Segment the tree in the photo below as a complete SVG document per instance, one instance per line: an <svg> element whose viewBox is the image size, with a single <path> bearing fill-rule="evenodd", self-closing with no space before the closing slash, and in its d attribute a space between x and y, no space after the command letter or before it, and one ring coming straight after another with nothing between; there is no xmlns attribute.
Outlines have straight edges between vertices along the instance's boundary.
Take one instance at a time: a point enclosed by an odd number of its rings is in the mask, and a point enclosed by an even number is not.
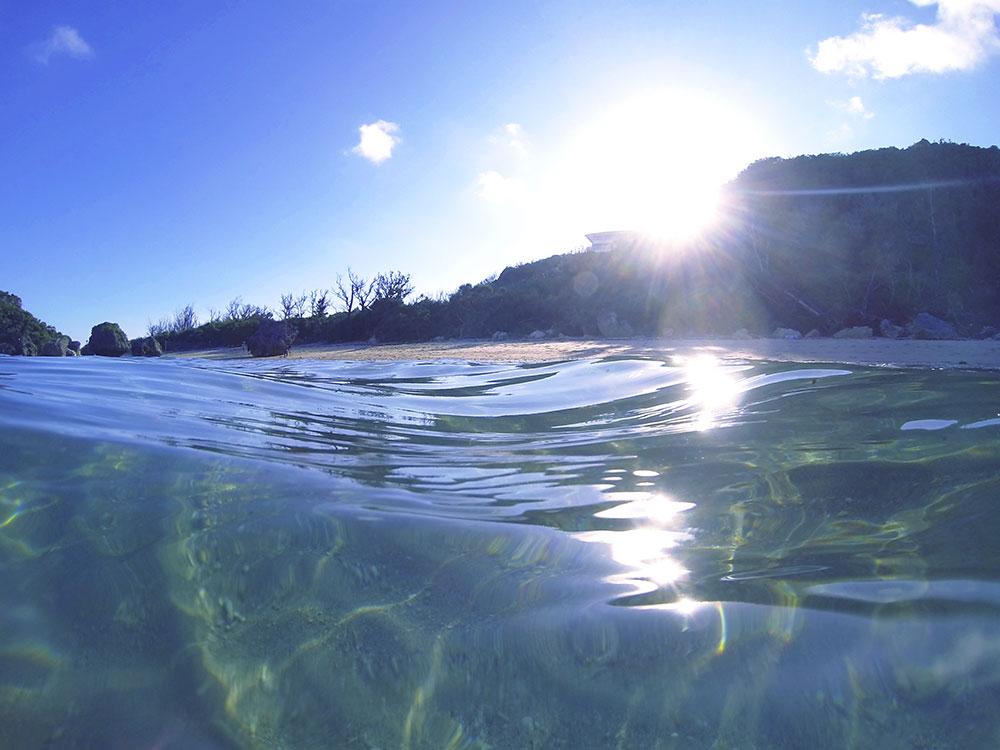
<svg viewBox="0 0 1000 750"><path fill-rule="evenodd" d="M193 329L198 326L198 320L194 310L193 305L189 304L184 307L176 311L174 317L171 329L176 332L184 331Z"/></svg>
<svg viewBox="0 0 1000 750"><path fill-rule="evenodd" d="M330 304L327 290L313 290L309 296L309 303L310 315L313 317L326 317Z"/></svg>
<svg viewBox="0 0 1000 750"><path fill-rule="evenodd" d="M379 274L374 281L374 292L376 300L383 299L397 300L402 301L414 291L411 283L409 274L404 274L400 272L391 271L387 274Z"/></svg>
<svg viewBox="0 0 1000 750"><path fill-rule="evenodd" d="M290 293L281 295L281 306L280 311L283 319L287 319L295 317L304 317L307 296L304 294L297 297Z"/></svg>
<svg viewBox="0 0 1000 750"><path fill-rule="evenodd" d="M358 310L363 310L367 307L375 286L375 280L369 282L356 274L348 267L348 283L345 289L342 278L338 273L337 282L336 297L342 301L348 319L356 303Z"/></svg>

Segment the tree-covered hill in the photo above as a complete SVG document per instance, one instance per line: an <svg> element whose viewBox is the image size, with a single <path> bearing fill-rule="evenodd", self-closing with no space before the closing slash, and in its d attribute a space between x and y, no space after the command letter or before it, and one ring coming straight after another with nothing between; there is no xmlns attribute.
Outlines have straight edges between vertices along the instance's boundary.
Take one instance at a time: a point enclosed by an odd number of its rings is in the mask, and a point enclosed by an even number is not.
<svg viewBox="0 0 1000 750"><path fill-rule="evenodd" d="M741 257L745 274L773 318L793 327L829 329L851 324L870 324L884 318L903 322L922 310L950 321L969 332L1000 317L1000 149L921 141L906 149L887 148L846 155L801 156L793 159L766 159L750 165L727 189L729 239L722 242Z"/></svg>
<svg viewBox="0 0 1000 750"><path fill-rule="evenodd" d="M0 354L31 355L39 353L47 342L57 339L61 335L56 329L40 320L22 308L22 300L15 295L7 292L0 291Z"/></svg>

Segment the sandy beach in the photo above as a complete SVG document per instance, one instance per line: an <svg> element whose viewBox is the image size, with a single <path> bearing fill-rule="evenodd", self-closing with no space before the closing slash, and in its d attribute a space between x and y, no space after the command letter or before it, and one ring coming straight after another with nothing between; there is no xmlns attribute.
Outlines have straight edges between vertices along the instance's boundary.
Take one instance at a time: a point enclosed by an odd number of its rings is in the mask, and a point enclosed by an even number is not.
<svg viewBox="0 0 1000 750"><path fill-rule="evenodd" d="M732 359L851 364L891 367L917 367L995 370L1000 369L1000 340L959 340L935 341L875 338L858 340L825 338L790 340L768 339L681 339L634 338L630 339L608 339L508 340L504 341L462 340L406 344L313 344L293 347L287 359L388 361L457 359L484 362L539 362L614 356L666 358L677 356L686 357L708 354L721 358ZM251 358L244 349L234 348L175 353L171 356L215 359L234 359Z"/></svg>

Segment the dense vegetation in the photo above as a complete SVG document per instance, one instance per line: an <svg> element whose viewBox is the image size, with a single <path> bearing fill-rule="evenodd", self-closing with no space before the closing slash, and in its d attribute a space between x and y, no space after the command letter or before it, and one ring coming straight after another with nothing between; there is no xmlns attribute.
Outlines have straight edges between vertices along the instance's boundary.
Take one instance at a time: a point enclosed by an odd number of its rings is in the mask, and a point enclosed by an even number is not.
<svg viewBox="0 0 1000 750"><path fill-rule="evenodd" d="M7 292L0 291L0 354L22 354L33 355L40 352L45 343L55 339L61 335L55 328L46 324L22 308L21 298Z"/></svg>

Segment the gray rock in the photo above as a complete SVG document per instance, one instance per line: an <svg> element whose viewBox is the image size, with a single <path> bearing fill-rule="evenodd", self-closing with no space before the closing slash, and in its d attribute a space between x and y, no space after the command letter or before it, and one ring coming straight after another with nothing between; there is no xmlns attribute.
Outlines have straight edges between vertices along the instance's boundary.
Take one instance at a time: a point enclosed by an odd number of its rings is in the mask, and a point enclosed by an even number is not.
<svg viewBox="0 0 1000 750"><path fill-rule="evenodd" d="M869 326L856 326L842 329L833 334L833 338L844 339L870 339L874 333Z"/></svg>
<svg viewBox="0 0 1000 750"><path fill-rule="evenodd" d="M492 334L491 339L493 341L500 341L508 339L508 333L505 331L497 331Z"/></svg>
<svg viewBox="0 0 1000 750"><path fill-rule="evenodd" d="M914 338L919 339L936 340L955 339L959 338L957 331L952 325L928 313L919 313L907 327L907 331Z"/></svg>
<svg viewBox="0 0 1000 750"><path fill-rule="evenodd" d="M987 325L980 330L978 337L980 339L996 339L1000 331L995 326Z"/></svg>
<svg viewBox="0 0 1000 750"><path fill-rule="evenodd" d="M633 332L631 327L627 321L620 321L614 311L600 314L597 321L598 328L602 336L609 338L626 338L632 336Z"/></svg>
<svg viewBox="0 0 1000 750"><path fill-rule="evenodd" d="M751 334L746 328L742 328L731 334L731 339L744 340L748 340L752 338Z"/></svg>
<svg viewBox="0 0 1000 750"><path fill-rule="evenodd" d="M134 340L131 344L131 351L133 356L152 357L162 356L163 352L161 345L155 337L151 336Z"/></svg>
<svg viewBox="0 0 1000 750"><path fill-rule="evenodd" d="M805 334L804 338L808 339L812 339L819 338L821 335L818 329L814 328Z"/></svg>
<svg viewBox="0 0 1000 750"><path fill-rule="evenodd" d="M117 323L105 322L92 327L90 338L83 352L100 356L118 357L130 352L131 347L127 337Z"/></svg>
<svg viewBox="0 0 1000 750"><path fill-rule="evenodd" d="M540 340L545 339L547 335L545 331L539 330L535 330L530 334L528 338L534 340Z"/></svg>
<svg viewBox="0 0 1000 750"><path fill-rule="evenodd" d="M905 329L901 326L896 325L887 319L882 319L879 325L879 332L882 337L894 339L898 338L905 333Z"/></svg>
<svg viewBox="0 0 1000 750"><path fill-rule="evenodd" d="M27 335L20 335L13 341L14 354L24 356L38 356L38 350L33 341Z"/></svg>
<svg viewBox="0 0 1000 750"><path fill-rule="evenodd" d="M247 339L247 346L252 356L256 357L286 355L289 351L297 333L296 329L286 321L263 320L255 333Z"/></svg>
<svg viewBox="0 0 1000 750"><path fill-rule="evenodd" d="M67 356L68 352L76 353L69 349L70 338L66 336L60 336L45 343L40 351L41 356L54 356L58 357Z"/></svg>
<svg viewBox="0 0 1000 750"><path fill-rule="evenodd" d="M793 340L802 338L802 334L798 330L787 328L777 327L772 335L772 338Z"/></svg>

